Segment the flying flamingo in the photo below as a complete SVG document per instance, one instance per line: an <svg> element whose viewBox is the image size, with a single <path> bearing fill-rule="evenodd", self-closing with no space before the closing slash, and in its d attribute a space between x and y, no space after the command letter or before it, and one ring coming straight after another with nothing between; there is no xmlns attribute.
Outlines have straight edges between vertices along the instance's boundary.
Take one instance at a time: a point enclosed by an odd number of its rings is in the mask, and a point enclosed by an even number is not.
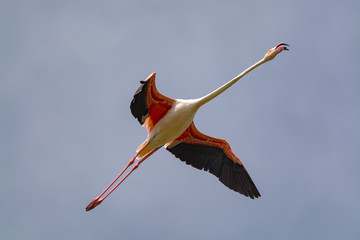
<svg viewBox="0 0 360 240"><path fill-rule="evenodd" d="M224 185L233 190L253 199L261 196L259 192L241 161L232 151L228 143L224 140L211 137L199 132L194 125L193 119L198 109L203 105L216 97L234 84L245 75L262 64L275 58L275 56L284 50L288 50L288 44L282 43L269 50L262 59L228 82L219 88L205 96L197 99L184 100L182 99L172 99L162 95L157 90L155 84L155 73L150 74L145 81L140 81L141 85L135 93L130 106L131 112L141 125L145 126L148 131L147 139L137 148L136 153L121 172L105 190L98 196L90 202L86 209L88 211L96 207L108 196L146 159L163 146L178 158L190 165L201 170L202 169L215 175ZM110 188L127 169L134 163L135 159L139 159L127 174L109 191Z"/></svg>

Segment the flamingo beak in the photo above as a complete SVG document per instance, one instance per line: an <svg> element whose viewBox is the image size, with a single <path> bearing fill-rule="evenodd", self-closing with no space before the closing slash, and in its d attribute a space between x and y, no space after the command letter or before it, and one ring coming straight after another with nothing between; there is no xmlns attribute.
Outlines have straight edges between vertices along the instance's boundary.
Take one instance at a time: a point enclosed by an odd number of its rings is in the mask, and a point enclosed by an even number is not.
<svg viewBox="0 0 360 240"><path fill-rule="evenodd" d="M285 43L281 43L277 45L274 49L277 53L279 53L284 50L289 51L289 48L287 47L291 46Z"/></svg>

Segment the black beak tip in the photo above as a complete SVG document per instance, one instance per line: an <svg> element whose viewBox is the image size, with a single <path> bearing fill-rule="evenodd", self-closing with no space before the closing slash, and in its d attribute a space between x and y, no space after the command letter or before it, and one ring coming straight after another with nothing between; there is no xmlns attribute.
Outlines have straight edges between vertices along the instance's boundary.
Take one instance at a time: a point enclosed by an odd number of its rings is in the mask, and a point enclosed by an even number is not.
<svg viewBox="0 0 360 240"><path fill-rule="evenodd" d="M286 46L288 46L288 47L291 45L281 42L283 43L278 44L275 48L275 49L281 46L285 46L284 48L285 50L289 50L288 49Z"/></svg>
<svg viewBox="0 0 360 240"><path fill-rule="evenodd" d="M289 51L289 48L287 48L291 45L281 42L283 43L278 44L275 48L275 49L281 46L283 46L283 50Z"/></svg>

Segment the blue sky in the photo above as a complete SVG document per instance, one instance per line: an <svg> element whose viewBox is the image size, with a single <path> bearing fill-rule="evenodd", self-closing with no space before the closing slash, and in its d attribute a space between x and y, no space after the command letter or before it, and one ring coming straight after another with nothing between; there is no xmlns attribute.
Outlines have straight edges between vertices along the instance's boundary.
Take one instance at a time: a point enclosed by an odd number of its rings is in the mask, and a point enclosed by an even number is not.
<svg viewBox="0 0 360 240"><path fill-rule="evenodd" d="M295 239L356 239L360 222L360 152L360 46L360 1L46 1L0 1L0 191L0 239L7 239ZM85 212L85 206L106 187L133 155L147 133L132 116L129 109L130 101L141 80L157 71L157 86L160 93L173 98L195 98L205 95L226 82L260 59L271 48L280 42L291 44L290 52L286 52L252 72L223 94L200 109L195 118L196 125L202 133L227 140L238 157L242 160L262 195L261 199L251 200L226 188L212 175L188 166L163 149L144 162L101 206L90 212Z"/></svg>

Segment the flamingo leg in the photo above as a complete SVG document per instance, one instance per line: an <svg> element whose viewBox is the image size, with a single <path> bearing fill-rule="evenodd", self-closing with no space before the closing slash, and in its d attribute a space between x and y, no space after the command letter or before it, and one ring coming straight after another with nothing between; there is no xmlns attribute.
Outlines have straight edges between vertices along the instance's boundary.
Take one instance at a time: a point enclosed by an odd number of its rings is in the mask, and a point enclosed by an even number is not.
<svg viewBox="0 0 360 240"><path fill-rule="evenodd" d="M134 163L134 161L141 151L145 146L143 148L134 155L125 167L112 182L102 193L91 201L86 208L86 212L91 210L97 206L115 190L135 169L137 169L140 164L156 151L161 147L159 147L153 150L146 155L137 162L135 164L131 169L110 191L108 191L110 188L119 178L126 170L126 169Z"/></svg>

